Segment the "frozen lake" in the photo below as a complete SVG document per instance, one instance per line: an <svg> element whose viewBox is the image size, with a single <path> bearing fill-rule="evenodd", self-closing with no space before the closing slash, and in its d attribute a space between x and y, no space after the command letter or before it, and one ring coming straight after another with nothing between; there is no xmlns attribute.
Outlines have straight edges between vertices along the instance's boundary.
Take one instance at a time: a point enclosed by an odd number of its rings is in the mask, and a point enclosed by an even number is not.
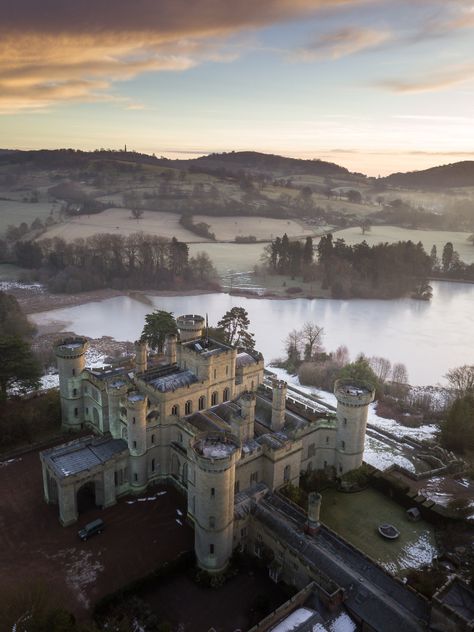
<svg viewBox="0 0 474 632"><path fill-rule="evenodd" d="M214 326L224 313L233 306L242 306L248 311L251 322L251 331L255 333L257 348L263 353L267 363L284 354L284 341L289 331L301 328L305 322L312 321L324 327L324 345L327 350L334 350L341 345L347 346L353 359L359 352L386 357L392 362L402 362L407 366L410 383L417 385L435 384L442 381L445 374L451 367L474 363L474 284L432 282L434 297L431 302L416 301L411 299L385 300L346 300L302 299L280 300L246 298L219 293L191 296L149 297L154 307L172 312L176 315L188 313L209 314L209 324ZM97 302L31 315L31 320L42 325L57 321L61 322L61 329L96 338L106 335L122 340L136 340L143 329L144 317L154 308L139 301L123 296Z"/></svg>

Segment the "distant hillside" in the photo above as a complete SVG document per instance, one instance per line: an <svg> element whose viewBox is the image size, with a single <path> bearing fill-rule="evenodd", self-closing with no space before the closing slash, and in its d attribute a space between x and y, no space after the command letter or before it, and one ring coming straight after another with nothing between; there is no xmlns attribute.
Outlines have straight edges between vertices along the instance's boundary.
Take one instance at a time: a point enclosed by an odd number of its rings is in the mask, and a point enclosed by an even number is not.
<svg viewBox="0 0 474 632"><path fill-rule="evenodd" d="M380 180L391 186L395 186L418 189L436 189L462 187L474 186L474 161L462 161L455 163L431 168L426 170L403 173L394 173Z"/></svg>
<svg viewBox="0 0 474 632"><path fill-rule="evenodd" d="M225 169L229 171L255 171L269 173L276 175L287 176L295 175L338 176L346 177L352 175L349 170L336 164L316 159L312 160L295 159L277 155L248 151L216 153L187 161L194 166L210 169Z"/></svg>

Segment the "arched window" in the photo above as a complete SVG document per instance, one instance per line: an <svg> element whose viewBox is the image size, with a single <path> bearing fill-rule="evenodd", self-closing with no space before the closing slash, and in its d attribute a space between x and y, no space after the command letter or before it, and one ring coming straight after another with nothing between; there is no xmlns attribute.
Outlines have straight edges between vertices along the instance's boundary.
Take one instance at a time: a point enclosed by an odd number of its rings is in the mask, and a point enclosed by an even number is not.
<svg viewBox="0 0 474 632"><path fill-rule="evenodd" d="M191 414L192 410L192 402L193 401L189 400L185 403L185 415L187 415Z"/></svg>
<svg viewBox="0 0 474 632"><path fill-rule="evenodd" d="M174 404L171 410L171 415L176 416L180 415L179 414L179 406Z"/></svg>
<svg viewBox="0 0 474 632"><path fill-rule="evenodd" d="M286 483L290 481L291 471L291 467L290 465L286 465L284 469L284 482Z"/></svg>
<svg viewBox="0 0 474 632"><path fill-rule="evenodd" d="M199 410L203 410L205 407L205 397L203 396L202 395L199 399L199 404L198 402Z"/></svg>
<svg viewBox="0 0 474 632"><path fill-rule="evenodd" d="M217 392L213 392L211 398L211 405L213 406L217 405L218 401L218 394Z"/></svg>
<svg viewBox="0 0 474 632"><path fill-rule="evenodd" d="M224 402L229 400L230 396L230 392L229 388L225 388L223 392L223 400Z"/></svg>

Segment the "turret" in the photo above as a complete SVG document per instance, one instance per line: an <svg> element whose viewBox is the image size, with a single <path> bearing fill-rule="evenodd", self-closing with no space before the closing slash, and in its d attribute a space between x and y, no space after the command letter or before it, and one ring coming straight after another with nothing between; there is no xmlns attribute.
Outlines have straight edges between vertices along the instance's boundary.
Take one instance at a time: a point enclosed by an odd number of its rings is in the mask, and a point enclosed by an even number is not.
<svg viewBox="0 0 474 632"><path fill-rule="evenodd" d="M185 342L203 337L202 336L204 325L204 318L199 315L194 315L182 315L177 318L177 325L180 335L181 342Z"/></svg>
<svg viewBox="0 0 474 632"><path fill-rule="evenodd" d="M146 488L147 482L146 459L146 426L147 398L139 392L130 392L126 397L125 403L126 405L128 441L128 445L130 453L130 484L135 491L141 491Z"/></svg>
<svg viewBox="0 0 474 632"><path fill-rule="evenodd" d="M167 334L165 340L165 352L166 358L169 364L173 364L176 363L177 357L177 336L174 334Z"/></svg>
<svg viewBox="0 0 474 632"><path fill-rule="evenodd" d="M372 385L364 381L349 379L342 379L335 382L334 391L337 401L336 471L338 476L362 466L369 404L374 400L375 391Z"/></svg>
<svg viewBox="0 0 474 632"><path fill-rule="evenodd" d="M127 385L123 380L118 379L107 384L109 426L108 428L113 438L122 438L121 432L120 413L120 400L126 395Z"/></svg>
<svg viewBox="0 0 474 632"><path fill-rule="evenodd" d="M135 371L138 373L144 373L147 369L147 343L143 341L139 340L134 343L135 349Z"/></svg>
<svg viewBox="0 0 474 632"><path fill-rule="evenodd" d="M196 484L197 495L190 501L194 503L195 549L198 565L203 569L209 572L219 572L225 569L232 554L233 543L234 492L236 462L240 457L240 449L235 438L228 434L215 432L198 437L193 444L193 456L195 463Z"/></svg>
<svg viewBox="0 0 474 632"><path fill-rule="evenodd" d="M256 395L252 392L244 392L238 400L238 404L240 407L240 415L232 416L231 423L232 432L243 442L254 438L255 409L256 405Z"/></svg>
<svg viewBox="0 0 474 632"><path fill-rule="evenodd" d="M283 428L285 421L286 399L287 389L287 385L286 381L274 379L272 383L273 388L272 405L271 427L274 432L278 432Z"/></svg>
<svg viewBox="0 0 474 632"><path fill-rule="evenodd" d="M80 337L65 338L55 346L55 354L57 359L62 417L62 427L69 430L79 430L84 420L84 410L81 383L81 374L85 367L85 355L89 344L86 338Z"/></svg>

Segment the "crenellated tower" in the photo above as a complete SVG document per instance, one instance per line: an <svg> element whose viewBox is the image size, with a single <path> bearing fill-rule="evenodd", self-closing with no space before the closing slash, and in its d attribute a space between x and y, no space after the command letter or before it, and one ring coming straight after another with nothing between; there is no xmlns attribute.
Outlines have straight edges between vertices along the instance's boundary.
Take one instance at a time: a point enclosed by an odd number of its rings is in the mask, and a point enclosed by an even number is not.
<svg viewBox="0 0 474 632"><path fill-rule="evenodd" d="M364 381L352 379L342 379L336 381L334 391L337 401L337 422L336 455L335 465L337 476L362 466L369 404L374 400L375 391L372 385Z"/></svg>
<svg viewBox="0 0 474 632"><path fill-rule="evenodd" d="M128 446L130 454L129 462L130 466L129 477L131 487L134 492L143 491L147 485L147 453L146 419L148 402L147 397L137 391L133 391L128 393L125 399L126 414L127 420Z"/></svg>
<svg viewBox="0 0 474 632"><path fill-rule="evenodd" d="M84 411L81 381L81 374L85 367L85 355L89 345L87 339L83 337L72 337L61 340L55 347L59 377L59 386L61 403L62 419L62 427L69 430L80 430L84 420Z"/></svg>
<svg viewBox="0 0 474 632"><path fill-rule="evenodd" d="M236 439L229 434L217 432L213 434L209 433L197 438L192 446L195 465L195 482L196 496L191 501L194 505L193 510L195 534L195 549L198 566L209 572L219 572L225 569L231 556L233 547L234 493L236 463L240 457L240 448Z"/></svg>

